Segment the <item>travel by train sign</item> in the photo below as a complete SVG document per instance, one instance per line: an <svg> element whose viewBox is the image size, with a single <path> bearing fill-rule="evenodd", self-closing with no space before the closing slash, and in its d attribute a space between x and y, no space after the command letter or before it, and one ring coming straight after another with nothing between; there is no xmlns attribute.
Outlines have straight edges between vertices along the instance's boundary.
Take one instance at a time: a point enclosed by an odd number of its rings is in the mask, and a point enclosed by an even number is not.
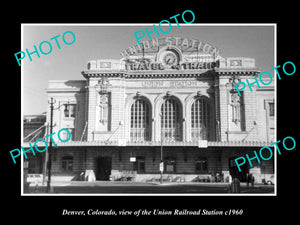
<svg viewBox="0 0 300 225"><path fill-rule="evenodd" d="M171 70L187 70L208 69L212 69L219 66L219 61L216 59L220 51L211 45L195 39L182 38L178 37L168 37L161 39L155 39L144 41L139 45L132 46L122 52L123 60L125 63L125 70L164 70L166 69Z"/></svg>
<svg viewBox="0 0 300 225"><path fill-rule="evenodd" d="M171 65L167 67L162 63L156 62L152 63L140 62L136 62L126 63L125 65L125 69L128 70L162 70L169 69L180 70L184 70L207 69L212 69L216 67L219 67L219 61L215 62L186 62L178 64Z"/></svg>

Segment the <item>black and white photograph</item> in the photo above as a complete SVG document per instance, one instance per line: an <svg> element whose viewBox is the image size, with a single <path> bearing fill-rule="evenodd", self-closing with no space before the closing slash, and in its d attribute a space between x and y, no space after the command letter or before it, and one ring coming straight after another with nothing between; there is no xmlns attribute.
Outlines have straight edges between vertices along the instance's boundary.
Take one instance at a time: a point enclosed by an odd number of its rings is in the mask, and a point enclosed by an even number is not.
<svg viewBox="0 0 300 225"><path fill-rule="evenodd" d="M180 26L173 24L163 26L126 24L71 25L43 24L24 24L21 29L25 46L37 46L36 52L30 47L21 61L23 68L23 147L27 155L23 159L24 176L23 185L25 194L173 194L189 195L200 194L276 194L276 166L273 155L273 149L262 151L256 159L253 151L269 145L276 140L276 105L274 84L277 78L269 70L276 66L274 61L276 24L223 24ZM146 34L137 41L127 36L134 34ZM269 71L265 76L258 76L264 70ZM170 30L173 36L161 33ZM42 73L46 66L47 71Z"/></svg>
<svg viewBox="0 0 300 225"><path fill-rule="evenodd" d="M298 155L296 147L297 122L297 61L298 49L293 6L283 4L276 10L249 1L234 5L228 2L226 8L215 2L205 2L177 6L171 2L168 6L127 3L131 10L116 2L114 6L105 6L101 3L86 2L81 4L77 11L58 3L47 7L37 6L29 10L21 6L10 8L3 33L4 40L3 45L3 91L2 106L4 127L3 150L5 162L1 163L3 194L9 196L2 202L6 206L3 215L9 219L22 218L22 223L29 224L33 222L50 223L145 224L260 224L273 223L280 219L295 220L298 207L291 203L297 201Z"/></svg>

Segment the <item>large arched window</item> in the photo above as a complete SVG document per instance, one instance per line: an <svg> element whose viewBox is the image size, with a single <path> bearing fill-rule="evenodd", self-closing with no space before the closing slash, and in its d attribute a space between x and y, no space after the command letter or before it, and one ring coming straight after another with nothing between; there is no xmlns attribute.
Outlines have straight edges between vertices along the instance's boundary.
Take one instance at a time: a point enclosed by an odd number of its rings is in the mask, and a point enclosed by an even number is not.
<svg viewBox="0 0 300 225"><path fill-rule="evenodd" d="M161 133L163 140L168 141L181 141L182 139L182 134L181 136L182 130L182 116L180 102L173 98L167 98L164 102L161 107Z"/></svg>
<svg viewBox="0 0 300 225"><path fill-rule="evenodd" d="M149 103L142 99L138 99L132 104L131 109L130 137L131 141L149 141L151 140L151 136L150 115L150 108Z"/></svg>
<svg viewBox="0 0 300 225"><path fill-rule="evenodd" d="M208 100L201 98L197 98L194 102L191 107L191 137L192 141L203 140L209 140L209 132L211 120L210 111L210 105L208 101Z"/></svg>

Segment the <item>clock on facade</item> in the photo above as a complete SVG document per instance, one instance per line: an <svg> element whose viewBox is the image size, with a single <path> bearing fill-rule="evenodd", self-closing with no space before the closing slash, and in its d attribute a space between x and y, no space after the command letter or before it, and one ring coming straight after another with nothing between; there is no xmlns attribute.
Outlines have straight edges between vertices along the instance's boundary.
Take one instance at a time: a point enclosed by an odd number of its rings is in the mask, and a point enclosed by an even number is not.
<svg viewBox="0 0 300 225"><path fill-rule="evenodd" d="M175 52L171 50L168 50L164 52L161 56L161 61L165 67L170 68L173 66L177 65L179 62L179 58Z"/></svg>
<svg viewBox="0 0 300 225"><path fill-rule="evenodd" d="M178 62L176 54L173 52L169 51L168 53L167 51L163 58L163 61L165 65L169 66L176 65Z"/></svg>

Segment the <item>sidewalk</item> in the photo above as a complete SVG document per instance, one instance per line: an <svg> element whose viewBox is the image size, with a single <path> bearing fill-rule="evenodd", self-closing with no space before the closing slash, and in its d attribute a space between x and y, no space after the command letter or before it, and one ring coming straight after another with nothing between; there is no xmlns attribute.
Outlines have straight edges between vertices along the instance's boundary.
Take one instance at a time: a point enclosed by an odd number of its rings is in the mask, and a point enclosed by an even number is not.
<svg viewBox="0 0 300 225"><path fill-rule="evenodd" d="M116 181L96 181L92 182L82 181L69 181L67 182L52 182L51 185L54 189L54 193L117 193L121 194L128 193L145 193L143 194L152 193L221 193L228 194L228 183L213 183L191 182L148 182ZM274 185L255 184L254 187L246 187L246 183L241 183L240 190L240 194L257 193L274 193ZM37 185L39 186L30 185L29 192L32 193L42 194L46 192L47 185L45 184L43 185Z"/></svg>
<svg viewBox="0 0 300 225"><path fill-rule="evenodd" d="M229 184L230 183L222 182L167 182L165 181L161 183L159 181L147 182L124 181L91 181L93 182L85 181L52 181L51 184L53 186L140 186L159 185L168 186L187 185L191 185L212 186L228 186ZM256 183L255 182L254 187L274 187L274 185L268 185L261 183ZM39 183L38 182L38 186L47 186L47 182L43 183L45 184ZM241 187L245 187L246 189L246 183L242 182L241 181L240 186ZM30 183L29 187L34 187L37 185L34 183ZM251 188L251 186L249 183L249 188Z"/></svg>

